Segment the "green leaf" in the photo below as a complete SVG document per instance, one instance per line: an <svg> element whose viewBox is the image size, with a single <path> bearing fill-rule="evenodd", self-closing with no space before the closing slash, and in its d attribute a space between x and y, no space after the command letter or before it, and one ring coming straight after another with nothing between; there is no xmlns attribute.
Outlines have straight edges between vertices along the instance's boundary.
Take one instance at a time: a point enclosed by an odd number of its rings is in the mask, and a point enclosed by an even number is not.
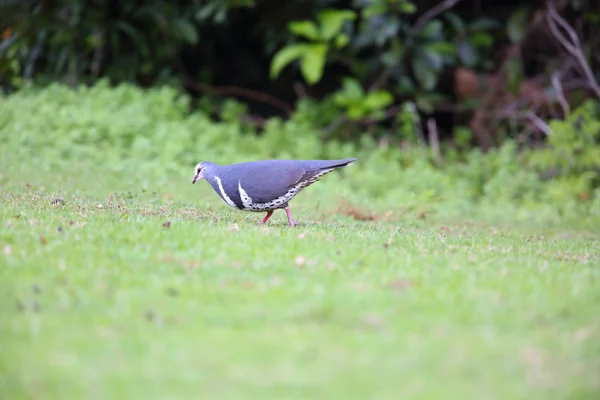
<svg viewBox="0 0 600 400"><path fill-rule="evenodd" d="M427 90L432 90L435 86L437 82L438 78L438 73L430 63L426 55L421 52L417 52L412 59L412 67L415 77L419 83L421 87Z"/></svg>
<svg viewBox="0 0 600 400"><path fill-rule="evenodd" d="M364 116L365 112L364 108L360 105L352 105L354 106L350 106L347 110L347 113L349 118L354 120L358 120L362 118Z"/></svg>
<svg viewBox="0 0 600 400"><path fill-rule="evenodd" d="M328 47L326 44L311 44L306 46L306 48L304 52L301 63L301 69L304 79L310 84L316 84L321 78L323 73Z"/></svg>
<svg viewBox="0 0 600 400"><path fill-rule="evenodd" d="M416 88L411 78L407 76L401 76L398 80L397 90L398 94L405 96L408 95L412 95Z"/></svg>
<svg viewBox="0 0 600 400"><path fill-rule="evenodd" d="M474 46L484 48L490 47L493 43L494 41L494 37L490 34L482 32L477 32L470 35L470 41Z"/></svg>
<svg viewBox="0 0 600 400"><path fill-rule="evenodd" d="M219 4L216 2L207 2L206 5L201 6L196 12L195 17L197 21L201 22L209 18L214 15L219 7Z"/></svg>
<svg viewBox="0 0 600 400"><path fill-rule="evenodd" d="M349 38L346 34L340 33L335 38L335 39L334 43L336 48L340 49L346 46L349 42Z"/></svg>
<svg viewBox="0 0 600 400"><path fill-rule="evenodd" d="M352 104L356 102L352 100L345 96L345 94L341 91L337 91L339 92L334 93L332 97L334 104L340 107L342 107L346 108L352 105Z"/></svg>
<svg viewBox="0 0 600 400"><path fill-rule="evenodd" d="M362 9L361 14L362 17L366 19L384 14L387 12L387 7L382 3L374 3Z"/></svg>
<svg viewBox="0 0 600 400"><path fill-rule="evenodd" d="M362 87L357 79L350 77L345 77L342 81L342 88L336 92L333 96L334 103L338 106L348 109L357 107L362 108L364 93Z"/></svg>
<svg viewBox="0 0 600 400"><path fill-rule="evenodd" d="M320 36L318 28L313 21L303 20L305 21L293 21L288 24L288 29L293 33L298 36L302 36L310 40L319 40Z"/></svg>
<svg viewBox="0 0 600 400"><path fill-rule="evenodd" d="M388 91L384 90L375 90L377 91L370 92L365 99L364 104L368 109L373 110L378 110L386 107L390 105L393 101L393 97Z"/></svg>
<svg viewBox="0 0 600 400"><path fill-rule="evenodd" d="M306 52L309 45L305 44L292 44L281 49L275 54L271 62L270 75L271 79L276 78L280 73L286 66L297 59L302 57L305 52Z"/></svg>
<svg viewBox="0 0 600 400"><path fill-rule="evenodd" d="M124 21L118 21L116 25L118 29L128 35L144 57L149 57L150 51L144 36L140 31L136 29L128 23Z"/></svg>
<svg viewBox="0 0 600 400"><path fill-rule="evenodd" d="M500 26L499 22L493 19L484 17L480 17L473 21L469 24L469 29L472 31L488 30L497 28Z"/></svg>
<svg viewBox="0 0 600 400"><path fill-rule="evenodd" d="M456 54L457 50L456 45L450 42L442 41L438 41L440 42L435 42L428 45L427 48L428 49L441 55L448 55L452 56Z"/></svg>
<svg viewBox="0 0 600 400"><path fill-rule="evenodd" d="M183 18L177 18L171 23L177 36L184 40L189 44L193 45L197 43L199 39L197 30L194 24Z"/></svg>
<svg viewBox="0 0 600 400"><path fill-rule="evenodd" d="M448 20L458 35L465 35L466 33L466 28L465 24L462 19L452 12L448 12L444 14L444 18Z"/></svg>
<svg viewBox="0 0 600 400"><path fill-rule="evenodd" d="M342 10L328 9L321 12L318 17L320 23L322 40L332 40L342 29L344 22L355 20L356 16L356 12L349 10Z"/></svg>
<svg viewBox="0 0 600 400"><path fill-rule="evenodd" d="M348 77L343 79L342 87L342 91L345 97L353 99L361 99L364 95L364 91L358 80L353 78Z"/></svg>
<svg viewBox="0 0 600 400"><path fill-rule="evenodd" d="M425 113L431 114L434 110L434 104L431 100L431 99L425 96L420 96L416 98L416 105L419 110Z"/></svg>
<svg viewBox="0 0 600 400"><path fill-rule="evenodd" d="M420 31L419 36L424 37L430 39L442 39L442 32L443 26L440 21L436 19L431 21L424 26Z"/></svg>
<svg viewBox="0 0 600 400"><path fill-rule="evenodd" d="M422 49L422 53L425 58L426 58L430 65L434 70L439 71L442 69L443 65L443 60L440 54L437 52L428 47Z"/></svg>
<svg viewBox="0 0 600 400"><path fill-rule="evenodd" d="M407 48L405 44L401 40L397 38L393 38L390 42L389 50L384 52L381 56L381 62L386 66L391 68L399 65L402 61L405 55Z"/></svg>
<svg viewBox="0 0 600 400"><path fill-rule="evenodd" d="M398 5L398 10L402 13L407 14L411 14L416 13L417 9L416 5L408 1L401 1Z"/></svg>
<svg viewBox="0 0 600 400"><path fill-rule="evenodd" d="M507 34L510 40L514 43L520 42L523 38L528 24L530 10L526 7L521 7L511 15L507 23Z"/></svg>
<svg viewBox="0 0 600 400"><path fill-rule="evenodd" d="M139 18L141 19L148 18L161 29L168 28L169 24L167 19L164 14L160 12L158 8L150 6L144 6L137 9L134 13L135 19Z"/></svg>

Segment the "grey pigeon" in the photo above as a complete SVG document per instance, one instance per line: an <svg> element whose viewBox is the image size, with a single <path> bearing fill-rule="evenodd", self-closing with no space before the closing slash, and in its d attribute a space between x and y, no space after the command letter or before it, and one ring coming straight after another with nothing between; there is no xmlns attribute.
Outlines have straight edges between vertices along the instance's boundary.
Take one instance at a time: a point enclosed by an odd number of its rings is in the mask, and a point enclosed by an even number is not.
<svg viewBox="0 0 600 400"><path fill-rule="evenodd" d="M218 195L229 205L240 210L254 212L267 212L260 225L264 224L271 216L276 209L285 209L290 227L294 224L288 203L293 198L303 189L317 181L323 176L335 169L347 166L354 162L357 158L348 158L339 160L266 160L240 163L231 165L218 165L212 162L204 161L197 164L192 182L193 184L200 179L206 179Z"/></svg>

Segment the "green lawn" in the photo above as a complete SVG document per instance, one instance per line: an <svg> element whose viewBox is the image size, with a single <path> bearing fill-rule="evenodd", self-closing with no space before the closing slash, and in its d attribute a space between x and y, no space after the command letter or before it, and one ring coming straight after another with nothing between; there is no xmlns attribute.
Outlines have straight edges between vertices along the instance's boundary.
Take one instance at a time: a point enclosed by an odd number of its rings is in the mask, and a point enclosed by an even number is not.
<svg viewBox="0 0 600 400"><path fill-rule="evenodd" d="M186 103L175 98L176 90L161 88L146 91L126 84L113 89L104 84L75 91L56 85L45 90L31 89L0 100L0 399L358 399L600 399L600 201L597 193L585 201L577 197L577 184L567 178L541 182L536 171L508 147L485 155L474 152L460 164L450 159L435 167L423 149L402 150L366 139L357 144L323 141L300 120L269 124L260 136L249 134L235 121L216 123L200 113L189 113ZM293 218L302 224L289 230L284 212L278 210L265 227L257 226L263 215L238 212L228 207L206 183L190 184L197 161L232 162L260 158L337 158L357 156L358 163L328 175L292 200Z"/></svg>
<svg viewBox="0 0 600 400"><path fill-rule="evenodd" d="M15 164L0 163L0 399L245 399L286 398L359 399L597 399L600 393L600 248L597 232L482 224L466 221L451 223L398 215L375 221L358 221L338 211L339 190L327 191L329 183L337 189L338 179L333 175L308 188L291 203L294 216L302 225L289 230L283 211L278 211L265 227L256 226L263 214L245 214L228 208L204 182L191 186L192 167L153 185L151 175L103 173L101 166L82 163L66 171L39 170L31 159Z"/></svg>

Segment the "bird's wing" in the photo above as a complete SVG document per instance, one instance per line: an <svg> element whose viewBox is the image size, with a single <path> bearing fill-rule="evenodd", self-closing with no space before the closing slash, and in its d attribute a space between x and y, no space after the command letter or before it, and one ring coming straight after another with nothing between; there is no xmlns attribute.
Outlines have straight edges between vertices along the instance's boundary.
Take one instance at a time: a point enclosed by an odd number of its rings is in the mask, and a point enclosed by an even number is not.
<svg viewBox="0 0 600 400"><path fill-rule="evenodd" d="M242 187L255 203L263 203L271 201L285 194L293 184L300 181L307 171L294 162L285 160L275 160L272 162L252 163L236 164L230 170L230 175L236 178L230 179L236 186L234 190L238 190L238 184Z"/></svg>

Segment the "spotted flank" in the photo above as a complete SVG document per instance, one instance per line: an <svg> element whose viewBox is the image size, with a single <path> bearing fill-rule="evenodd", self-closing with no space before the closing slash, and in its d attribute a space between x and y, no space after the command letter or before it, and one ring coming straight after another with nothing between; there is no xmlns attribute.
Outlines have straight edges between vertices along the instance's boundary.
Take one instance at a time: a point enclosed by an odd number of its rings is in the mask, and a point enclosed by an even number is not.
<svg viewBox="0 0 600 400"><path fill-rule="evenodd" d="M324 175L334 170L333 168L321 171L307 180L299 182L299 183L293 186L283 195L268 202L260 203L254 203L251 198L246 192L241 185L241 180L238 184L239 193L243 206L242 211L261 212L285 208L287 207L289 201L293 198L303 189L319 180Z"/></svg>

